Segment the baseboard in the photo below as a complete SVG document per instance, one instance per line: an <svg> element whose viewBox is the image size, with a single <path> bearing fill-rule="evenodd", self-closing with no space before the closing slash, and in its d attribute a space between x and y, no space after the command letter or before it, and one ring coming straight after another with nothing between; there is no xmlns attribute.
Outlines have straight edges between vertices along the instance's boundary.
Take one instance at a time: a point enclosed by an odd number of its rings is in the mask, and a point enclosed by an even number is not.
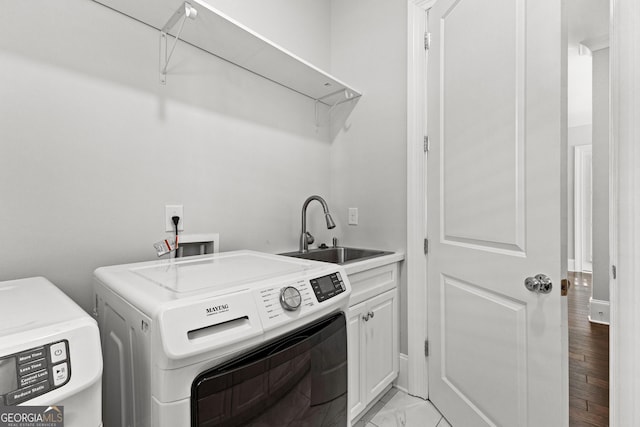
<svg viewBox="0 0 640 427"><path fill-rule="evenodd" d="M394 386L403 392L408 393L408 355L400 353L399 360L399 374Z"/></svg>
<svg viewBox="0 0 640 427"><path fill-rule="evenodd" d="M568 259L567 266L568 271L571 272L575 272L592 273L592 263L591 263L587 261L583 261L582 268L580 269L577 268L575 259Z"/></svg>
<svg viewBox="0 0 640 427"><path fill-rule="evenodd" d="M589 304L590 308L589 321L593 323L603 324L610 325L610 302L591 298Z"/></svg>

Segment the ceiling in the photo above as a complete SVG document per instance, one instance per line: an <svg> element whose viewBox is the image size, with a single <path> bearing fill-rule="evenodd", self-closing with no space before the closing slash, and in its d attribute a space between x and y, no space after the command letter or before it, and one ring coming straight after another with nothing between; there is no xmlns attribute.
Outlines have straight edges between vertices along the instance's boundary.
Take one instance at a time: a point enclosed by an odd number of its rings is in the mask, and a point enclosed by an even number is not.
<svg viewBox="0 0 640 427"><path fill-rule="evenodd" d="M566 5L568 33L568 66L567 70L568 76L568 126L571 127L592 124L592 62L590 56L580 56L578 46L582 41L597 38L609 33L609 0L566 0Z"/></svg>
<svg viewBox="0 0 640 427"><path fill-rule="evenodd" d="M592 39L609 33L609 0L566 0L566 4L568 20L568 39L569 47L576 47L581 42L586 39Z"/></svg>

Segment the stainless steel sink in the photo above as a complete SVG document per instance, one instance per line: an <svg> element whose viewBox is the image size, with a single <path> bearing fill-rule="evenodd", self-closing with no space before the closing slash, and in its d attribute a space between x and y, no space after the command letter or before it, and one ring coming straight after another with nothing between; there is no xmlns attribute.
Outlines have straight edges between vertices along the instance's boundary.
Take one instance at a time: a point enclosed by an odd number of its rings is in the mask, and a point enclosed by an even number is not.
<svg viewBox="0 0 640 427"><path fill-rule="evenodd" d="M303 253L298 251L285 253L280 255L313 260L341 264L345 264L368 259L385 255L392 254L393 252L377 250L364 249L345 247L330 247L332 248L320 249L313 249Z"/></svg>

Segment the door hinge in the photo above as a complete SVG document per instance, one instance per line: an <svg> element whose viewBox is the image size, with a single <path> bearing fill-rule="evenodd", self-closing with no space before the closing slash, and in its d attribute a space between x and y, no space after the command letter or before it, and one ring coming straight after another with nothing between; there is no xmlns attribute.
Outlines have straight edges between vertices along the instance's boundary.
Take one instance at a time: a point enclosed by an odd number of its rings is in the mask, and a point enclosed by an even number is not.
<svg viewBox="0 0 640 427"><path fill-rule="evenodd" d="M613 279L616 279L617 277L617 267L614 265L612 265L612 275Z"/></svg>
<svg viewBox="0 0 640 427"><path fill-rule="evenodd" d="M424 136L424 152L428 152L430 149L430 143L429 138L428 136Z"/></svg>
<svg viewBox="0 0 640 427"><path fill-rule="evenodd" d="M428 51L430 49L431 39L431 35L429 32L425 32L424 35L424 49Z"/></svg>
<svg viewBox="0 0 640 427"><path fill-rule="evenodd" d="M424 253L427 254L428 254L429 247L429 243L428 239L425 238L424 241Z"/></svg>
<svg viewBox="0 0 640 427"><path fill-rule="evenodd" d="M424 345L424 351L425 357L428 357L429 355L429 344L428 340L425 340Z"/></svg>

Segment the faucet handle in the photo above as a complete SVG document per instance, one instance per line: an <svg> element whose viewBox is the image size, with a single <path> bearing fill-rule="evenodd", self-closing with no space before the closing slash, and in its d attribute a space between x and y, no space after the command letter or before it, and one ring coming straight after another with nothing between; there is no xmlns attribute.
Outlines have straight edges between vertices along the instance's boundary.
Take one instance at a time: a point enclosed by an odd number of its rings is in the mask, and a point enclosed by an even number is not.
<svg viewBox="0 0 640 427"><path fill-rule="evenodd" d="M313 244L315 240L315 238L308 232L306 232L306 238L307 244Z"/></svg>

